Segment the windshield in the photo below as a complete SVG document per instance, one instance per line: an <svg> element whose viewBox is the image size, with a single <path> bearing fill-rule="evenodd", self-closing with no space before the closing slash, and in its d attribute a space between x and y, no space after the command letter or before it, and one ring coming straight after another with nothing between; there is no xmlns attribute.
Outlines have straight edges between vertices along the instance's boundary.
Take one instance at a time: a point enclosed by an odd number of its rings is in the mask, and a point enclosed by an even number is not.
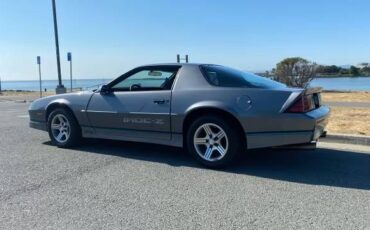
<svg viewBox="0 0 370 230"><path fill-rule="evenodd" d="M216 65L200 65L201 69L206 78L210 84L217 86L224 87L237 87L260 88L268 88L266 89L274 88L278 88L287 87L283 84L254 74L241 71L227 67Z"/></svg>

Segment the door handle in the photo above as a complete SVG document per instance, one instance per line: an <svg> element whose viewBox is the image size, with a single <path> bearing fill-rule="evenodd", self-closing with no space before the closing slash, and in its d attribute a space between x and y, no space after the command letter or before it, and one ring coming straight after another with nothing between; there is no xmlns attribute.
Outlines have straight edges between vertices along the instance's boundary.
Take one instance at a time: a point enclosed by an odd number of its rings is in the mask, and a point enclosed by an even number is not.
<svg viewBox="0 0 370 230"><path fill-rule="evenodd" d="M158 99L160 100L153 100L153 103L158 104L165 104L166 100L162 99Z"/></svg>

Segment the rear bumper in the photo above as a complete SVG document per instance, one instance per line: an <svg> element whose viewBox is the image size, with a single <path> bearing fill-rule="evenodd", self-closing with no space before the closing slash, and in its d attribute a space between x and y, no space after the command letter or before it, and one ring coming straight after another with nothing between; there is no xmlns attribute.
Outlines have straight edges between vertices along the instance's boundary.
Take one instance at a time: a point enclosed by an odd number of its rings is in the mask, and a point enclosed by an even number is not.
<svg viewBox="0 0 370 230"><path fill-rule="evenodd" d="M40 130L45 131L47 131L47 126L45 122L36 121L32 121L32 119L29 123L29 127Z"/></svg>
<svg viewBox="0 0 370 230"><path fill-rule="evenodd" d="M313 133L313 131L292 131L286 132L274 132L252 133L248 133L246 134L247 144L248 149L262 148L267 147L272 147L288 145L306 143L308 143L312 141Z"/></svg>
<svg viewBox="0 0 370 230"><path fill-rule="evenodd" d="M304 144L313 142L317 141L320 137L325 131L325 128L328 122L330 111L327 106L322 106L319 108L302 115L304 120L309 121L312 128L309 130L278 131L270 132L266 132L246 133L247 146L249 150L250 149L268 147L272 147L289 145L300 144ZM295 127L296 123L292 126Z"/></svg>
<svg viewBox="0 0 370 230"><path fill-rule="evenodd" d="M325 128L328 123L330 111L329 107L325 106L321 106L320 108L307 113L307 116L313 119L315 123L314 126L313 136L312 139L313 141L317 141L320 137L325 131Z"/></svg>

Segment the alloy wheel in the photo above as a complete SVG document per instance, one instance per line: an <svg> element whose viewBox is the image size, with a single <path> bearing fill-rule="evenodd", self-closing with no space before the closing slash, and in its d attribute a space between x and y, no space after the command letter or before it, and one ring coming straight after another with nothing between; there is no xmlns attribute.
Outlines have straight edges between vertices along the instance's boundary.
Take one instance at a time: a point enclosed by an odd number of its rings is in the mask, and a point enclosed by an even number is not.
<svg viewBox="0 0 370 230"><path fill-rule="evenodd" d="M202 125L195 131L193 140L194 146L196 151L200 157L207 161L216 161L221 159L225 156L227 152L229 147L229 143L227 135L225 131L219 126L213 123L207 123Z"/></svg>
<svg viewBox="0 0 370 230"><path fill-rule="evenodd" d="M68 141L69 138L71 133L71 127L69 122L67 118L62 114L58 114L54 116L51 123L51 131L54 138L54 139L60 143L64 143L64 142Z"/></svg>

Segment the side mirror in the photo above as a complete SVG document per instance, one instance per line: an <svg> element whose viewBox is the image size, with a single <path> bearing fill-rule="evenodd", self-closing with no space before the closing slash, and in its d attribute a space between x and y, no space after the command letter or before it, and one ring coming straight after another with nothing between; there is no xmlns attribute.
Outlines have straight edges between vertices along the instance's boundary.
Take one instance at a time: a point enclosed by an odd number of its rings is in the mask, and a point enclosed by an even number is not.
<svg viewBox="0 0 370 230"><path fill-rule="evenodd" d="M112 89L107 85L102 85L100 89L100 93L104 95L110 94L112 91Z"/></svg>

